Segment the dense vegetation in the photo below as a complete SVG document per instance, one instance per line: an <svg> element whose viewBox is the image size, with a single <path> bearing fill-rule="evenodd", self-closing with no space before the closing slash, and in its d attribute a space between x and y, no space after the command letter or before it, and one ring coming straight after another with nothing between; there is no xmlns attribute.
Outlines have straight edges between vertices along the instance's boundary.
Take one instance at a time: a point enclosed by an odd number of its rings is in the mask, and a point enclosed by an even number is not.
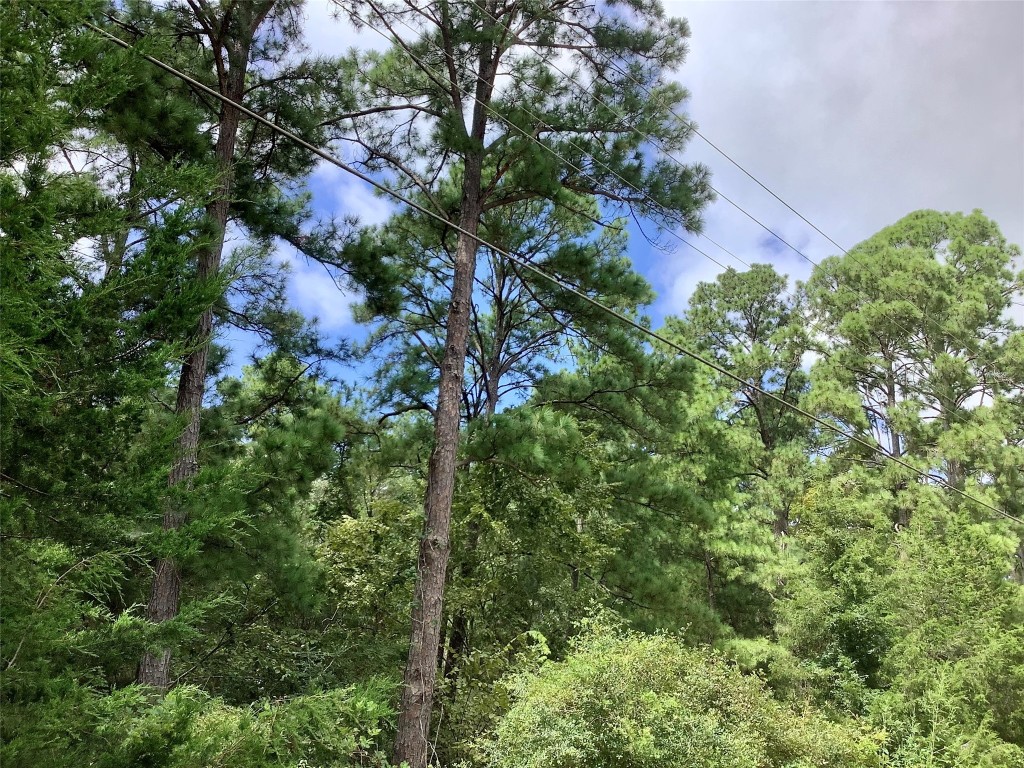
<svg viewBox="0 0 1024 768"><path fill-rule="evenodd" d="M581 298L590 297L646 327L653 291L629 261L628 214L695 233L712 195L706 168L675 162L690 137L683 90L669 76L683 64L688 28L651 2L463 3L338 2L340 21L386 32L391 47L324 59L303 48L301 0L9 1L0 4L0 407L2 576L0 761L6 766L364 766L396 764L507 768L773 767L1020 768L1024 759L1024 332L1007 319L1024 286L1020 253L982 213L913 212L845 253L826 259L796 288L766 263L704 283L660 333L718 363L717 371L679 355ZM304 185L319 159L262 124L139 58L139 51L172 64L280 126L339 153L414 202L377 227L314 210ZM333 343L287 301L285 251L322 264L325 275L359 296L360 342ZM83 24L87 20L134 43L136 51L121 50ZM525 263L574 286L574 295L526 270Z"/></svg>

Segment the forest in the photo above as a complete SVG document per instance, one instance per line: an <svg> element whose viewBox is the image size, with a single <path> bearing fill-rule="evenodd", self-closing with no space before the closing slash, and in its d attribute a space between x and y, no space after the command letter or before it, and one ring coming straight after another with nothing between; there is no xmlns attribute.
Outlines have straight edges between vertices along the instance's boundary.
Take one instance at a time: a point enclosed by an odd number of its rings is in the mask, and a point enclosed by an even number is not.
<svg viewBox="0 0 1024 768"><path fill-rule="evenodd" d="M696 238L717 195L708 167L688 160L687 25L653 0L331 0L338 20L376 43L327 57L305 44L303 0L4 0L0 12L0 756L3 767L222 768L1022 768L1024 764L1024 332L1011 318L1024 299L1022 253L982 211L917 210L815 264L809 280L793 281L763 258L697 285L683 313L652 323L653 288L634 264L643 239ZM383 222L361 221L355 199L329 212L313 204L308 180L324 164L361 174L392 207ZM357 332L339 340L289 300L289 269L312 264L335 302L351 301Z"/></svg>

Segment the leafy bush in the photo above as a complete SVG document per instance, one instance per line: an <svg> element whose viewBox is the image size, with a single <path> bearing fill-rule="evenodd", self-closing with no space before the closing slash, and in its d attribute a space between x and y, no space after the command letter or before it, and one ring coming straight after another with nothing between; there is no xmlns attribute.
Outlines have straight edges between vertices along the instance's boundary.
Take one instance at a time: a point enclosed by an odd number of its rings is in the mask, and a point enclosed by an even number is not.
<svg viewBox="0 0 1024 768"><path fill-rule="evenodd" d="M105 696L96 696L82 686L69 686L62 697L53 697L48 708L35 710L35 723L25 726L0 751L0 762L11 768L20 766L87 765L102 768L266 768L369 766L385 764L379 742L392 714L389 702L392 686L380 682L360 689L348 688L298 697L283 701L264 701L249 707L232 707L192 686L179 686L155 702L147 689L134 685Z"/></svg>
<svg viewBox="0 0 1024 768"><path fill-rule="evenodd" d="M777 766L788 768L878 766L876 741L847 723L833 722L775 701L758 678L745 675L712 651L687 648L668 636L644 636L603 630L584 638L564 661L545 664L538 673L518 675L510 684L514 704L498 724L493 735L481 742L480 761L495 768L648 768L695 766L706 768L740 768Z"/></svg>

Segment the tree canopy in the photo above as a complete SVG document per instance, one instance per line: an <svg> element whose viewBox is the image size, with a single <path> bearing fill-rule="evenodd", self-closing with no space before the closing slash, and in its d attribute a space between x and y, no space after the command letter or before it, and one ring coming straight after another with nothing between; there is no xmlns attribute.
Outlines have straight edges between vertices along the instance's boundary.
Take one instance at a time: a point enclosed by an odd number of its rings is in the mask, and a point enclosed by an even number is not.
<svg viewBox="0 0 1024 768"><path fill-rule="evenodd" d="M340 21L384 42L329 59L307 50L299 0L13 1L0 5L0 601L0 760L6 766L105 766L564 768L707 767L1019 768L1024 762L1024 334L1011 318L1024 290L1022 253L983 212L916 211L817 265L802 283L761 262L696 285L685 309L652 325L655 292L638 265L637 223L697 233L714 197L705 166L687 160L687 25L654 2L335 2ZM276 129L293 130L409 201L375 222L314 205L310 189L320 159ZM331 338L289 295L290 266L305 258L353 309L348 338ZM194 88L139 55L177 66L225 98ZM116 48L89 23L130 43Z"/></svg>

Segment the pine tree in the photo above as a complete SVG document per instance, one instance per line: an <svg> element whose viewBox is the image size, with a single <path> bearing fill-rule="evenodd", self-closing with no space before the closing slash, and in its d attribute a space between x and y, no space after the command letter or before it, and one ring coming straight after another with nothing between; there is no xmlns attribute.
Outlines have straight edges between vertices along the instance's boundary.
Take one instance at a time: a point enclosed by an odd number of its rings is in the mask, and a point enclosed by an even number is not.
<svg viewBox="0 0 1024 768"><path fill-rule="evenodd" d="M419 577L413 608L411 639L395 754L396 763L406 760L415 768L426 764L445 576L450 548L449 532L460 426L460 407L481 216L487 211L515 202L539 198L561 206L567 190L650 211L647 192L694 228L709 193L703 168L676 166L666 160L650 161L640 149L646 142L638 127L659 139L666 152L683 147L689 129L671 112L685 97L684 90L661 81L661 71L679 64L685 53L686 23L665 18L658 7L637 6L634 19L601 13L580 2L554 8L439 3L427 13L399 4L363 2L352 4L355 21L388 31L396 43L388 53L368 56L363 66L368 102L342 135L364 153L368 168L389 170L398 190L416 189L427 197L434 211L459 227L435 415L435 439L429 467ZM553 77L550 61L566 53L572 57L574 78L587 80L602 100L594 101ZM459 174L457 205L447 207L435 194L435 180L454 170ZM501 65L513 66L512 87L506 91L495 91ZM435 172L432 179L416 170L427 159ZM652 87L658 98L641 95L641 87ZM622 70L606 66L608 56L617 59Z"/></svg>
<svg viewBox="0 0 1024 768"><path fill-rule="evenodd" d="M181 335L211 296L205 286L195 286L190 265L209 235L199 197L212 181L204 166L186 162L169 167L134 152L111 131L107 116L139 81L128 57L78 29L91 4L68 3L41 8L33 3L8 4L2 9L3 147L0 187L3 311L0 370L0 434L4 568L3 682L5 759L44 760L61 749L39 734L74 732L79 724L69 713L90 706L96 679L108 685L126 682L125 654L141 653L141 644L114 629L134 624L124 612L137 596L144 511L158 504L171 453L168 424L151 401L163 391L168 367L182 352Z"/></svg>
<svg viewBox="0 0 1024 768"><path fill-rule="evenodd" d="M755 264L749 271L740 273L730 268L713 283L699 283L690 301L684 320L669 323L669 328L711 355L723 368L748 383L742 385L723 376L717 384L730 392L734 402L725 406L728 410L727 423L738 431L743 427L753 438L744 450L749 454L752 473L759 481L742 483L755 498L759 495L772 506L773 530L777 537L786 535L789 525L789 508L800 487L768 487L769 481L797 476L811 428L804 418L762 392L768 392L787 403L796 404L809 383L802 361L809 342L802 321L803 308L800 297L786 297L786 278L777 274L771 266Z"/></svg>
<svg viewBox="0 0 1024 768"><path fill-rule="evenodd" d="M300 49L300 3L290 0L215 3L200 1L155 8L139 3L122 26L149 45L167 35L189 43L163 55L208 83L228 100L213 105L217 115L214 141L204 128L173 123L179 130L168 135L161 98L146 98L171 76L144 64L140 67L153 78L125 100L125 117L113 119L118 130L172 163L195 155L211 165L216 175L206 212L211 241L196 261L194 284L209 287L212 298L187 332L189 352L182 358L175 411L183 423L176 462L168 475L169 499L164 503L162 526L169 542L182 538L176 533L188 519L189 495L199 471L201 420L206 383L216 358L210 343L215 325L230 324L259 335L268 347L309 359L331 357L302 318L285 309L284 280L271 256L276 242L284 240L350 283L366 286L370 302L383 298L390 288L389 273L370 262L342 262L338 255L350 230L344 221L313 222L308 197L294 192L294 181L313 170L314 158L304 149L286 141L262 124L247 120L231 102L242 102L315 142L323 140L324 123L335 98L346 99L330 61L291 58ZM172 550L164 550L158 559L148 610L149 619L157 625L175 617L180 607L181 567ZM169 683L170 648L147 653L139 668L139 681L164 689ZM225 265L224 238L230 225L239 225L249 238L248 247L235 249ZM186 104L208 106L176 82L168 91Z"/></svg>
<svg viewBox="0 0 1024 768"><path fill-rule="evenodd" d="M961 488L980 470L955 442L987 421L992 405L1015 387L1001 372L1003 355L1012 349L1020 332L1004 315L1013 294L1021 289L1022 278L1015 265L1020 249L1005 242L996 225L977 211L969 215L916 211L851 250L849 255L823 260L807 285L812 310L828 337L824 342L828 355L813 370L818 382L812 402L843 423L878 441L891 456L920 456L924 467L941 472L952 485ZM911 519L904 509L893 522L905 527ZM906 484L905 470L897 470L896 485Z"/></svg>
<svg viewBox="0 0 1024 768"><path fill-rule="evenodd" d="M538 380L569 357L568 340L576 339L585 347L591 342L606 349L629 343L616 321L566 291L523 271L489 247L482 247L471 314L462 397L463 416L467 421L494 416L500 404L523 402ZM367 349L378 357L378 407L393 415L432 408L444 347L444 317L447 312L457 236L450 229L413 210L397 215L385 225L363 233L353 249L383 247L403 265L401 311L382 316ZM582 292L622 312L636 316L639 307L652 299L650 288L632 269L626 254L627 240L623 222L609 223L600 230L596 201L565 193L563 208L542 200L515 203L486 212L481 218L481 234L491 243L552 274L556 274ZM365 320L376 319L363 310Z"/></svg>

